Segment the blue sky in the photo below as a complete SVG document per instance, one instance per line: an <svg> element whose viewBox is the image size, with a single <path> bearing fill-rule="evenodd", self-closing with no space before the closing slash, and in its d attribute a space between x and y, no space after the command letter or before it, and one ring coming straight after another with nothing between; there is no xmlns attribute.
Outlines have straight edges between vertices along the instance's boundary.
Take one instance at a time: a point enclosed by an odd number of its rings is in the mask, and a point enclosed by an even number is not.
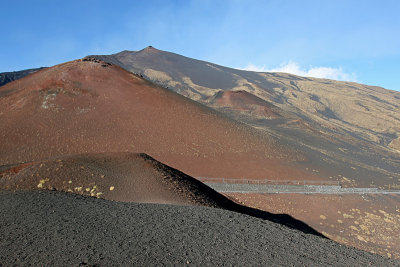
<svg viewBox="0 0 400 267"><path fill-rule="evenodd" d="M303 75L356 81L371 85L376 85L395 90L400 90L400 1L337 0L293 1L286 0L274 1L241 0L155 1L148 0L138 1L104 1L98 0L62 1L54 0L18 1L0 0L1 17L0 72L18 70L42 66L49 66L93 54L108 54L126 50L139 50L149 45L190 57L204 60L230 67L269 71L287 71Z"/></svg>

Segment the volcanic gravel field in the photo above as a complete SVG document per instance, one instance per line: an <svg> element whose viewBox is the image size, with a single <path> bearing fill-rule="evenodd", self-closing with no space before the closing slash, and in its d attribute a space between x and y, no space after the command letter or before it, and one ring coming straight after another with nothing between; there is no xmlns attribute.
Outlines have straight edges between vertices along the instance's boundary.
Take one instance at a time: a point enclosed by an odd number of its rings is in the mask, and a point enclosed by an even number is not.
<svg viewBox="0 0 400 267"><path fill-rule="evenodd" d="M294 230L275 223L221 209L204 207L130 203L116 202L67 193L52 191L34 191L30 192L0 192L0 233L2 237L0 243L0 262L6 266L19 265L74 266L80 265L101 266L143 265L249 265L324 266L328 265L343 266L400 266L399 262L353 248L340 245L330 240Z"/></svg>
<svg viewBox="0 0 400 267"><path fill-rule="evenodd" d="M280 213L287 214L306 223L327 237L340 243L399 260L400 256L400 194L251 194L227 193L229 197L249 207L274 213Z"/></svg>

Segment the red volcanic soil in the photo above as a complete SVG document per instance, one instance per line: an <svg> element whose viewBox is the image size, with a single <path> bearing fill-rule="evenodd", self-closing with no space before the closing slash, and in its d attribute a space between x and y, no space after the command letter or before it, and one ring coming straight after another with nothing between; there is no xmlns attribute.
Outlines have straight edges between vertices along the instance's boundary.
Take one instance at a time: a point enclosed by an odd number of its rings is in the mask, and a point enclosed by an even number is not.
<svg viewBox="0 0 400 267"><path fill-rule="evenodd" d="M229 107L235 110L240 111L245 111L250 112L257 116L268 117L278 117L279 115L274 110L275 106L272 104L248 92L243 90L237 91L221 91L216 94L211 101L211 103L219 107Z"/></svg>
<svg viewBox="0 0 400 267"><path fill-rule="evenodd" d="M70 154L116 152L144 152L159 160L192 176L264 179L319 179L316 175L307 172L301 162L306 160L302 154L280 144L278 140L271 136L267 136L245 125L233 121L213 110L166 89L157 86L114 65L90 58L64 63L35 73L0 87L0 165L43 160L48 158Z"/></svg>
<svg viewBox="0 0 400 267"><path fill-rule="evenodd" d="M200 205L214 207L226 207L230 201L195 179L165 165L144 154L126 153L105 153L103 154L88 154L64 156L41 161L13 166L0 170L0 190L38 190L42 189L62 191L103 198L110 200L129 202L162 203L189 205Z"/></svg>

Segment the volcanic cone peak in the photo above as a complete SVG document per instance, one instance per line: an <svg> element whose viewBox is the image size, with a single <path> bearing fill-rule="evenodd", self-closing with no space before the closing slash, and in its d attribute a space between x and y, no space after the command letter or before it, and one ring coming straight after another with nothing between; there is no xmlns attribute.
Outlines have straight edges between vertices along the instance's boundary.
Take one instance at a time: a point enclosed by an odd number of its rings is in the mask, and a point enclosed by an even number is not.
<svg viewBox="0 0 400 267"><path fill-rule="evenodd" d="M143 49L143 51L150 52L159 52L161 51L157 49L150 45L150 46L147 47Z"/></svg>

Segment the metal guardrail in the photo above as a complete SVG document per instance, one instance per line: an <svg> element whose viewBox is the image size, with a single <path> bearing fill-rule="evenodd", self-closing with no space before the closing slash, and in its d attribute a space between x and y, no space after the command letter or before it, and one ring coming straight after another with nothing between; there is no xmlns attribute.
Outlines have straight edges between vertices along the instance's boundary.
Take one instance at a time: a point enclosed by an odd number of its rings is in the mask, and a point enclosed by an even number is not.
<svg viewBox="0 0 400 267"><path fill-rule="evenodd" d="M243 179L227 178L215 178L201 177L197 177L195 178L202 182L213 183L236 184L254 184L277 185L310 185L333 186L341 186L340 182L338 181L324 181L304 180L276 180L258 179L260 180L253 179L249 179L241 178Z"/></svg>

